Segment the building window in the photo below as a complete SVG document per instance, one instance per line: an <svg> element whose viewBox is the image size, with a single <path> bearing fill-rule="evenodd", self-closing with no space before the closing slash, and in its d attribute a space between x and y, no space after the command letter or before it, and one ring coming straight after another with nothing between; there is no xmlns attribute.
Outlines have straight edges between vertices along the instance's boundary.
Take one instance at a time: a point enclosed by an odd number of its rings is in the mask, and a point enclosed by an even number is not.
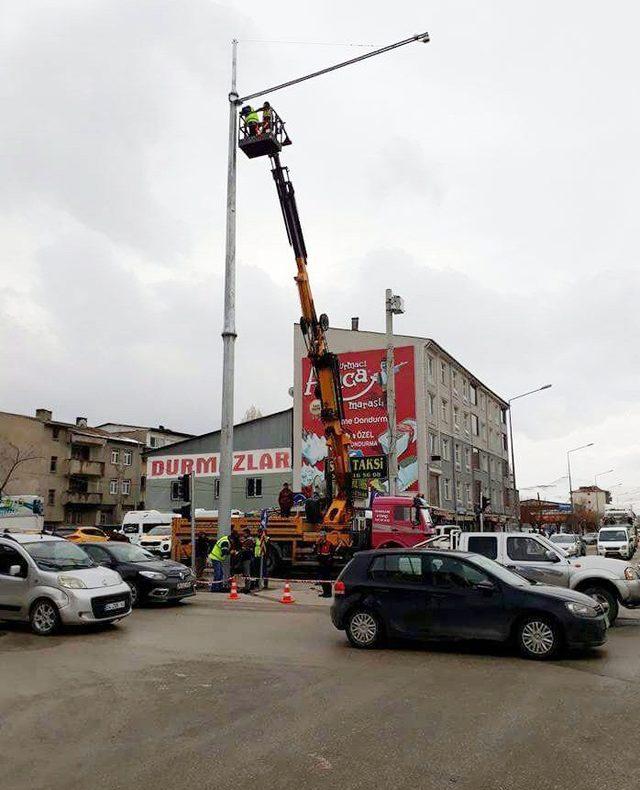
<svg viewBox="0 0 640 790"><path fill-rule="evenodd" d="M472 405L477 405L478 401L477 392L477 386L474 384L470 384L470 401Z"/></svg>
<svg viewBox="0 0 640 790"><path fill-rule="evenodd" d="M463 377L462 380L462 387L463 397L465 401L468 401L469 395L469 384L467 379Z"/></svg>
<svg viewBox="0 0 640 790"><path fill-rule="evenodd" d="M119 463L119 450L115 449L111 449L111 464L115 465Z"/></svg>
<svg viewBox="0 0 640 790"><path fill-rule="evenodd" d="M506 434L502 434L502 441L503 449L505 452L508 451L508 443Z"/></svg>
<svg viewBox="0 0 640 790"><path fill-rule="evenodd" d="M448 404L447 400L443 399L442 398L441 405L441 414L442 420L446 422L448 418Z"/></svg>
<svg viewBox="0 0 640 790"><path fill-rule="evenodd" d="M454 443L454 459L456 468L459 469L461 468L461 457L460 446L458 443Z"/></svg>
<svg viewBox="0 0 640 790"><path fill-rule="evenodd" d="M485 396L483 392L481 392L480 395L480 408L485 411L486 404L486 400Z"/></svg>
<svg viewBox="0 0 640 790"><path fill-rule="evenodd" d="M47 500L47 504L51 506L55 504L55 489L49 489L48 492Z"/></svg>
<svg viewBox="0 0 640 790"><path fill-rule="evenodd" d="M182 485L180 480L175 480L171 482L171 492L170 496L172 501L182 501Z"/></svg>
<svg viewBox="0 0 640 790"><path fill-rule="evenodd" d="M471 470L471 452L470 448L466 447L465 448L464 452L465 458L465 466L467 470Z"/></svg>
<svg viewBox="0 0 640 790"><path fill-rule="evenodd" d="M450 500L451 498L451 482L449 478L445 478L443 487L444 491L444 499L446 500Z"/></svg>
<svg viewBox="0 0 640 790"><path fill-rule="evenodd" d="M442 458L446 461L450 461L450 440L442 437L441 442Z"/></svg>
<svg viewBox="0 0 640 790"><path fill-rule="evenodd" d="M472 487L470 483L466 483L466 504L469 509L473 506L472 491Z"/></svg>
<svg viewBox="0 0 640 790"><path fill-rule="evenodd" d="M118 491L118 480L116 479L111 479L109 485L109 491L110 495L117 495Z"/></svg>
<svg viewBox="0 0 640 790"><path fill-rule="evenodd" d="M431 456L437 454L438 454L438 436L432 433L429 433L429 452Z"/></svg>
<svg viewBox="0 0 640 790"><path fill-rule="evenodd" d="M149 446L153 448L155 448L157 445L157 441L155 436L150 436L149 441Z"/></svg>
<svg viewBox="0 0 640 790"><path fill-rule="evenodd" d="M488 461L487 456L485 453L481 453L480 456L480 462L481 470L485 472L489 471L488 470Z"/></svg>
<svg viewBox="0 0 640 790"><path fill-rule="evenodd" d="M479 470L480 466L479 452L477 448L473 448L472 453L472 469L475 470Z"/></svg>
<svg viewBox="0 0 640 790"><path fill-rule="evenodd" d="M126 496L130 495L131 485L131 481L129 480L123 480L121 486L121 493Z"/></svg>
<svg viewBox="0 0 640 790"><path fill-rule="evenodd" d="M458 407L454 405L453 410L453 415L454 429L455 431L459 431L459 409Z"/></svg>
<svg viewBox="0 0 640 790"><path fill-rule="evenodd" d="M128 466L132 464L132 451L130 450L125 450L123 453L123 462L125 466Z"/></svg>
<svg viewBox="0 0 640 790"><path fill-rule="evenodd" d="M250 477L246 479L246 496L249 498L262 497L262 478L256 478Z"/></svg>
<svg viewBox="0 0 640 790"><path fill-rule="evenodd" d="M52 456L50 460L50 472L54 474L57 470L57 463L58 459L56 456Z"/></svg>
<svg viewBox="0 0 640 790"><path fill-rule="evenodd" d="M435 412L435 397L432 393L428 393L428 411L430 416L433 416Z"/></svg>
<svg viewBox="0 0 640 790"><path fill-rule="evenodd" d="M464 412L463 417L463 423L466 436L470 434L470 416L468 412Z"/></svg>
<svg viewBox="0 0 640 790"><path fill-rule="evenodd" d="M500 407L500 411L501 413L500 417L502 425L506 425L506 409Z"/></svg>
<svg viewBox="0 0 640 790"><path fill-rule="evenodd" d="M470 417L471 421L471 431L474 436L479 436L479 423L477 415L471 413Z"/></svg>
<svg viewBox="0 0 640 790"><path fill-rule="evenodd" d="M104 511L100 511L100 525L103 526L107 524L108 522L108 513Z"/></svg>
<svg viewBox="0 0 640 790"><path fill-rule="evenodd" d="M460 481L456 481L456 500L458 504L462 504L463 503L462 496L462 485Z"/></svg>
<svg viewBox="0 0 640 790"><path fill-rule="evenodd" d="M456 371L452 371L452 384L453 392L456 396L458 393L458 377Z"/></svg>
<svg viewBox="0 0 640 790"><path fill-rule="evenodd" d="M427 362L428 378L433 381L434 377L434 361L432 357L428 355L427 356Z"/></svg>
<svg viewBox="0 0 640 790"><path fill-rule="evenodd" d="M53 427L52 430L52 438L55 442L59 440L59 434L60 430L59 427Z"/></svg>
<svg viewBox="0 0 640 790"><path fill-rule="evenodd" d="M442 384L446 384L446 380L447 368L446 363L442 362L441 361L440 370L441 376L440 374L441 382Z"/></svg>
<svg viewBox="0 0 640 790"><path fill-rule="evenodd" d="M215 477L214 482L214 499L218 499L220 495L220 479Z"/></svg>

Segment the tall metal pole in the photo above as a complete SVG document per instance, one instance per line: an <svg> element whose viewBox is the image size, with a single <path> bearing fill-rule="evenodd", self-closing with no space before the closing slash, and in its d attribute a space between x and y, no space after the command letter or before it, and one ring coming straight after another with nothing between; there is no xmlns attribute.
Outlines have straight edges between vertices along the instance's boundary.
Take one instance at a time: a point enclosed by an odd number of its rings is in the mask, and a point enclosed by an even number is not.
<svg viewBox="0 0 640 790"><path fill-rule="evenodd" d="M234 409L234 348L237 335L235 326L236 256L236 187L238 100L236 88L237 64L237 39L232 41L232 59L231 90L229 96L229 124L226 233L224 301L222 399L220 447L220 496L218 514L218 537L231 534L232 480ZM223 577L228 578L228 560Z"/></svg>
<svg viewBox="0 0 640 790"><path fill-rule="evenodd" d="M511 457L511 464L513 484L513 495L514 499L513 503L515 516L519 519L519 508L518 495L516 481L515 461L512 425L511 402L509 401L508 415L509 423L509 438Z"/></svg>
<svg viewBox="0 0 640 790"><path fill-rule="evenodd" d="M386 388L389 442L388 467L389 492L392 496L397 494L397 473L396 418L394 360L393 327L393 313L392 304L393 294L391 289L386 289L385 307L386 315L386 340L387 344L386 365L386 373L387 377Z"/></svg>
<svg viewBox="0 0 640 790"><path fill-rule="evenodd" d="M191 506L190 510L191 514L190 524L191 530L191 568L195 576L196 568L195 536L196 528L196 518L195 514L196 504L196 498L195 485L196 479L195 472L191 472L190 478Z"/></svg>
<svg viewBox="0 0 640 790"><path fill-rule="evenodd" d="M567 454L568 476L569 487L570 503L570 511L573 516L574 510L572 492L571 466L570 465L570 450Z"/></svg>

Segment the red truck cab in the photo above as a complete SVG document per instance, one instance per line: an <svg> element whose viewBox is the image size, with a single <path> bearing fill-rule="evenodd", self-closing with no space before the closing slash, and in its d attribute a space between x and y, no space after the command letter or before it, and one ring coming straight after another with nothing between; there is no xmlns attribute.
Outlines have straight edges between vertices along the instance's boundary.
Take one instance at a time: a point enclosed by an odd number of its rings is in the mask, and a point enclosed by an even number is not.
<svg viewBox="0 0 640 790"><path fill-rule="evenodd" d="M407 496L378 496L373 501L371 511L371 548L411 547L435 534L435 530L429 509L424 502Z"/></svg>

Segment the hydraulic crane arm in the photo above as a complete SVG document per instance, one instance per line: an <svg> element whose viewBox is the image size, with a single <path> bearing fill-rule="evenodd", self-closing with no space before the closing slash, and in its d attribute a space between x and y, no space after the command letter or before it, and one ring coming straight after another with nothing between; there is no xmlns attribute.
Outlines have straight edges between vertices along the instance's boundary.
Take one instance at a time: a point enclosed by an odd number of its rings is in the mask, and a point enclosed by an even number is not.
<svg viewBox="0 0 640 790"><path fill-rule="evenodd" d="M323 523L330 528L344 527L350 523L353 513L351 482L351 470L349 453L350 437L343 427L343 405L338 356L328 350L326 332L329 326L326 314L317 315L314 304L307 269L307 253L297 208L294 188L288 173L288 168L282 166L277 153L270 156L273 176L276 186L289 241L294 251L297 268L296 282L298 289L302 313L300 323L310 361L315 370L317 381L316 395L321 401L321 418L333 468L336 489L331 503L324 516Z"/></svg>

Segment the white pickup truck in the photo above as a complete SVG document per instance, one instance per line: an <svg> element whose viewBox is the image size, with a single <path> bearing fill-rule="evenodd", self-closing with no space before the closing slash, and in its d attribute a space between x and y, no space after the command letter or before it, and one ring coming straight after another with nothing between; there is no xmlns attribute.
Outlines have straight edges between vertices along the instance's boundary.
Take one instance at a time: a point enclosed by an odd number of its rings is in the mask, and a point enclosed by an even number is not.
<svg viewBox="0 0 640 790"><path fill-rule="evenodd" d="M568 557L564 551L541 535L516 532L511 533L495 532L464 532L458 531L432 538L419 545L423 547L461 550L481 554L498 562L535 582L570 588L587 594L608 605L609 609L609 620L612 625L617 618L620 605L629 608L640 607L640 570L628 562L596 556L578 557Z"/></svg>

